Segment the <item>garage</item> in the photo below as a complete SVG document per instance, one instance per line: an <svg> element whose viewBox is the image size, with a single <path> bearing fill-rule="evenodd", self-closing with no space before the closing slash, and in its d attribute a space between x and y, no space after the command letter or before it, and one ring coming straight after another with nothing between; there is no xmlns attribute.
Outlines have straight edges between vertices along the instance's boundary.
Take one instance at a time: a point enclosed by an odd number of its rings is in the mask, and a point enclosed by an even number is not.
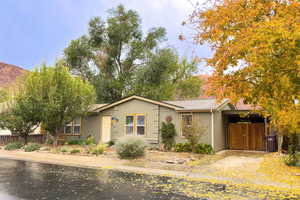
<svg viewBox="0 0 300 200"><path fill-rule="evenodd" d="M226 126L225 129L227 133L227 145L228 149L237 150L245 150L262 151L266 151L266 134L267 128L264 118L258 115L254 114L243 117L241 115L232 113L228 113L225 115L226 123L225 121Z"/></svg>

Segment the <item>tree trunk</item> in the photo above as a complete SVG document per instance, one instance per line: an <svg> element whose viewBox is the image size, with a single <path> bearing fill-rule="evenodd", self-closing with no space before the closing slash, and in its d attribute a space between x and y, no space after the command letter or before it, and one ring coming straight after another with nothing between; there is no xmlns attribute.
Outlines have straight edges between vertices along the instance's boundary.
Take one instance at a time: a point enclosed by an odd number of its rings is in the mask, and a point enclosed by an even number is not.
<svg viewBox="0 0 300 200"><path fill-rule="evenodd" d="M27 145L28 143L28 135L26 133L24 136L24 144Z"/></svg>
<svg viewBox="0 0 300 200"><path fill-rule="evenodd" d="M289 135L289 139L288 152L290 157L293 162L297 163L298 159L296 154L298 146L298 138L296 133L293 133Z"/></svg>
<svg viewBox="0 0 300 200"><path fill-rule="evenodd" d="M58 146L58 137L56 136L52 137L54 138L53 144L54 146Z"/></svg>
<svg viewBox="0 0 300 200"><path fill-rule="evenodd" d="M282 152L283 136L284 135L277 135L278 145L278 152Z"/></svg>
<svg viewBox="0 0 300 200"><path fill-rule="evenodd" d="M58 136L59 130L60 129L56 128L54 134L52 135L54 139L53 144L54 146L58 146Z"/></svg>

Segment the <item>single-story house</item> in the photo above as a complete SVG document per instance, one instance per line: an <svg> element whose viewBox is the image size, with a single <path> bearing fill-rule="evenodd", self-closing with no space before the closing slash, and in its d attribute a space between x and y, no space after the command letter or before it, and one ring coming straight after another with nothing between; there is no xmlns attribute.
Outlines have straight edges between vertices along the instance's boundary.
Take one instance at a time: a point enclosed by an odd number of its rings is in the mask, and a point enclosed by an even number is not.
<svg viewBox="0 0 300 200"><path fill-rule="evenodd" d="M132 96L109 104L98 104L92 105L88 115L74 120L65 126L63 132L63 136L69 139L84 139L89 136L93 136L97 142L103 142L116 141L122 137L132 135L144 138L149 144L158 145L161 143L161 135L160 131L162 122L165 122L167 117L171 117L177 133L176 142L185 142L186 140L182 132L182 126L185 125L189 126L193 123L197 122L205 127L205 133L201 138L199 142L209 144L217 151L224 149L259 150L265 150L266 144L265 136L267 135L267 121L257 114L253 114L243 117L242 113L249 112L245 110L239 110L227 100L219 102L214 98L190 100L170 101L158 101L138 96Z"/></svg>

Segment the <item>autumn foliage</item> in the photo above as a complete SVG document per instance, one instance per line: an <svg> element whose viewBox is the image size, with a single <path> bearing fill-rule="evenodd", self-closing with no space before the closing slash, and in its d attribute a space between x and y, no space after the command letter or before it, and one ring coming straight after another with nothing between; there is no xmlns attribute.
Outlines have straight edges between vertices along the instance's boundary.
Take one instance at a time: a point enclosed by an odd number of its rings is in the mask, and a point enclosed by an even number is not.
<svg viewBox="0 0 300 200"><path fill-rule="evenodd" d="M213 0L208 3L205 9L201 6L194 11L190 20L197 32L195 39L199 44L208 44L213 51L212 57L206 59L208 66L214 67L214 73L211 80L212 85L211 91L219 98L230 98L234 103L242 99L247 103L255 105L260 108L262 113L267 116L272 116L271 121L279 127L287 129L291 132L299 132L300 114L299 102L300 96L300 5L299 1L291 0Z"/></svg>

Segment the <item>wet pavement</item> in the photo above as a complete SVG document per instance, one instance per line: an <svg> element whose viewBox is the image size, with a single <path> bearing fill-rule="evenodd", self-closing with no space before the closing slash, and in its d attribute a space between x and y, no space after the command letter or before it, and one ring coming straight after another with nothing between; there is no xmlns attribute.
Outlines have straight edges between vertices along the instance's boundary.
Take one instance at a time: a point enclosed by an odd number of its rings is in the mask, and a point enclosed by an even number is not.
<svg viewBox="0 0 300 200"><path fill-rule="evenodd" d="M221 184L196 180L188 180L184 179L160 176L154 176L123 172L109 169L95 169L74 167L15 160L5 159L0 159L0 200L17 200L21 199L28 200L104 200L195 200L193 199L206 200L234 199L243 200L267 200L271 199L300 200L300 193L294 193L290 190L283 192L279 190L248 187L237 185L233 185Z"/></svg>
<svg viewBox="0 0 300 200"><path fill-rule="evenodd" d="M142 199L149 200L169 199L176 200L193 199L186 196L175 191L163 191L159 189L158 185L168 184L168 178L164 177L156 177L116 171L110 170L101 170L81 168L38 163L5 159L0 159L0 200L15 200L19 199L42 200L49 199L53 200L57 199L72 200L78 199L97 200L127 200L131 199L142 200Z"/></svg>

